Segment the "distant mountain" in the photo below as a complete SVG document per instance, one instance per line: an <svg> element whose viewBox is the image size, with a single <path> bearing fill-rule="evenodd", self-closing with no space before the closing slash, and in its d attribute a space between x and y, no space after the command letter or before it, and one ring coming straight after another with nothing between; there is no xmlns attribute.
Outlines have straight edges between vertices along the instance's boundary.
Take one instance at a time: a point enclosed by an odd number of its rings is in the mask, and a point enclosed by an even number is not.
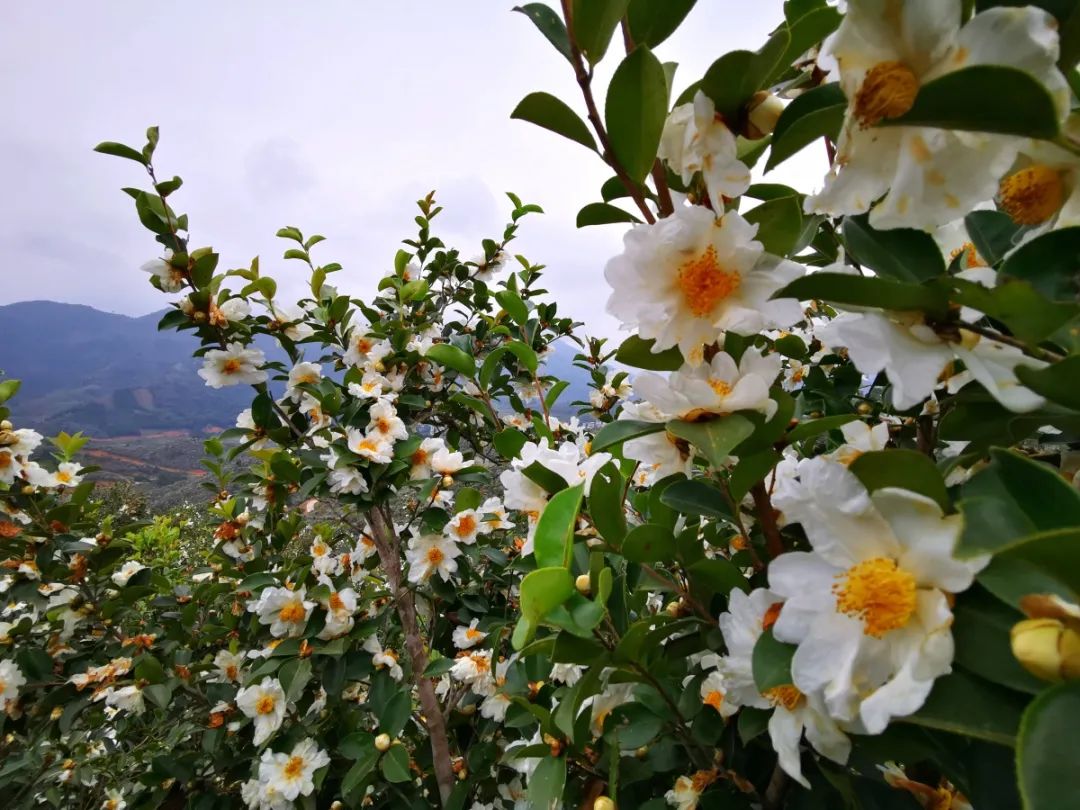
<svg viewBox="0 0 1080 810"><path fill-rule="evenodd" d="M251 403L249 387L210 389L196 373L201 362L190 356L194 347L191 334L156 331L161 312L136 318L99 311L90 307L46 301L33 301L0 306L0 368L6 376L23 380L19 395L10 403L17 423L49 433L83 431L92 436L126 436L149 432L184 431L196 434L234 425L236 414ZM588 397L588 375L573 366L574 344L561 342L547 362L548 372L572 383L560 399L556 414L564 417L573 412L567 403Z"/></svg>

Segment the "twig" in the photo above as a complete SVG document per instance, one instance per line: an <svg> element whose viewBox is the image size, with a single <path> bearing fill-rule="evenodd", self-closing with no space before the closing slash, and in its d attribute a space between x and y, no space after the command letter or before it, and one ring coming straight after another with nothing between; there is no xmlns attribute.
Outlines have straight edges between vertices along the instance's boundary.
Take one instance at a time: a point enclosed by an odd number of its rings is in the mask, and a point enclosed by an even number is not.
<svg viewBox="0 0 1080 810"><path fill-rule="evenodd" d="M789 783L789 778L778 763L775 767L765 792L763 805L766 810L778 810L782 805L783 798Z"/></svg>
<svg viewBox="0 0 1080 810"><path fill-rule="evenodd" d="M958 328L966 330L987 338L1019 349L1029 356L1048 362L1057 362L1065 359L1064 355L1037 347L1030 346L1022 341L1010 336L1001 334L989 328L975 324L961 322L956 324Z"/></svg>
<svg viewBox="0 0 1080 810"><path fill-rule="evenodd" d="M752 494L759 521L766 539L766 547L771 558L775 558L784 552L784 543L776 519L776 514L771 502L769 494L765 487L763 482L758 482L750 489Z"/></svg>

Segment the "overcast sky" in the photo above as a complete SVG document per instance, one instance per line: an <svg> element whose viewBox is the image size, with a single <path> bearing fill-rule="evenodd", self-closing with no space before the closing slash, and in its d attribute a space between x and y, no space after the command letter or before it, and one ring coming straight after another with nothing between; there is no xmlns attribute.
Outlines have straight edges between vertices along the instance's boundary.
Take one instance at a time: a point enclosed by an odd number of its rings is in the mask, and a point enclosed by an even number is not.
<svg viewBox="0 0 1080 810"><path fill-rule="evenodd" d="M439 235L471 256L483 236L498 236L509 210L506 189L544 207L548 214L527 219L514 249L549 267L548 287L564 309L599 334L614 334L615 324L602 311L607 295L602 266L621 246L622 225L575 229L576 210L599 197L599 186L610 174L597 157L578 145L508 116L526 93L544 89L583 109L569 65L507 0L352 0L149 3L139 0L94 3L10 3L0 30L0 159L0 304L33 299L59 300L137 316L162 308L167 301L137 268L158 251L120 187L146 183L138 164L92 153L95 143L112 139L141 146L146 125L159 124L162 140L155 159L160 176L181 175L186 183L175 199L177 209L190 215L194 245L212 245L221 253L223 267L245 266L256 253L285 293L301 291L305 279L299 263L280 260L285 245L273 235L285 223L329 238L314 251L317 260L345 265L333 281L342 289L366 298L389 268L401 239L413 235L414 201L435 188L447 210L436 222ZM676 92L701 76L713 59L728 50L759 47L782 17L782 0L700 0L681 30L657 50L661 59L680 61ZM767 176L772 181L817 186L825 168L823 154L809 152ZM599 68L604 83L616 62Z"/></svg>

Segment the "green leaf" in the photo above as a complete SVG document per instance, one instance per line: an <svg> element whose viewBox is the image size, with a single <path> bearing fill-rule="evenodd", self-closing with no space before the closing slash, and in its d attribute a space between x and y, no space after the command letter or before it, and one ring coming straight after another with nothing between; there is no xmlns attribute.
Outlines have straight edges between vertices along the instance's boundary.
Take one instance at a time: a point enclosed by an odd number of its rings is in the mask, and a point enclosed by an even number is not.
<svg viewBox="0 0 1080 810"><path fill-rule="evenodd" d="M902 449L862 452L848 468L870 492L887 487L894 487L923 495L933 500L947 513L952 506L943 477L934 462L927 456L915 450Z"/></svg>
<svg viewBox="0 0 1080 810"><path fill-rule="evenodd" d="M641 220L619 207L605 203L589 203L578 212L576 220L576 227L581 228L589 226L622 223L640 223Z"/></svg>
<svg viewBox="0 0 1080 810"><path fill-rule="evenodd" d="M596 149L595 140L583 120L564 102L552 95L544 92L534 92L525 97L511 113L511 118L525 120L552 131L594 150Z"/></svg>
<svg viewBox="0 0 1080 810"><path fill-rule="evenodd" d="M1026 697L991 683L958 669L948 675L938 678L926 702L915 714L897 720L913 724L1013 747Z"/></svg>
<svg viewBox="0 0 1080 810"><path fill-rule="evenodd" d="M137 162L143 165L147 165L148 161L141 152L131 147L115 142L103 142L95 146L93 151L100 153L129 159Z"/></svg>
<svg viewBox="0 0 1080 810"><path fill-rule="evenodd" d="M1046 139L1053 139L1059 132L1058 115L1053 99L1042 83L1025 71L998 65L976 65L947 73L922 86L911 109L902 116L884 121L885 125L917 126L1007 134Z"/></svg>
<svg viewBox="0 0 1080 810"><path fill-rule="evenodd" d="M783 111L772 134L771 149L765 170L770 170L818 139L827 137L835 142L838 138L848 103L838 84L830 83L810 90L795 98Z"/></svg>
<svg viewBox="0 0 1080 810"><path fill-rule="evenodd" d="M963 485L958 505L965 518L964 531L957 549L960 556L970 556L985 552L998 552L1037 533L1071 528L1080 525L1080 494L1049 466L1008 450L996 448L990 451L991 462Z"/></svg>
<svg viewBox="0 0 1080 810"><path fill-rule="evenodd" d="M675 371L682 367L684 361L680 351L677 347L671 347L659 352L653 352L655 341L651 339L645 340L636 335L632 335L621 343L614 359L619 363L636 368L657 371Z"/></svg>
<svg viewBox="0 0 1080 810"><path fill-rule="evenodd" d="M341 789L343 796L349 796L373 771L379 759L379 753L373 744L367 748L357 757L356 761L345 775L342 782Z"/></svg>
<svg viewBox="0 0 1080 810"><path fill-rule="evenodd" d="M626 419L621 419L605 424L592 440L590 452L598 452L621 445L626 441L659 432L663 431L666 427L663 422L650 422Z"/></svg>
<svg viewBox="0 0 1080 810"><path fill-rule="evenodd" d="M21 380L15 379L0 380L0 404L10 400L18 391L21 385Z"/></svg>
<svg viewBox="0 0 1080 810"><path fill-rule="evenodd" d="M1025 810L1056 810L1074 805L1080 792L1080 749L1076 744L1076 729L1080 721L1080 683L1075 681L1054 686L1036 698L1024 711L1017 743L1017 773Z"/></svg>
<svg viewBox="0 0 1080 810"><path fill-rule="evenodd" d="M562 757L544 757L537 765L528 781L528 807L532 810L552 810L561 805L567 774L566 759Z"/></svg>
<svg viewBox="0 0 1080 810"><path fill-rule="evenodd" d="M279 671L279 679L284 690L288 701L293 702L299 699L312 676L312 667L309 659L291 659L284 664Z"/></svg>
<svg viewBox="0 0 1080 810"><path fill-rule="evenodd" d="M942 253L932 236L922 231L910 229L876 230L869 225L868 214L844 218L843 233L845 245L859 263L874 270L880 276L906 282L920 282L944 275L946 267Z"/></svg>
<svg viewBox="0 0 1080 810"><path fill-rule="evenodd" d="M573 0L571 28L574 40L591 65L597 64L605 54L615 30L626 11L629 0Z"/></svg>
<svg viewBox="0 0 1080 810"><path fill-rule="evenodd" d="M573 575L563 566L536 569L523 578L520 588L520 603L521 617L513 636L513 647L519 650L527 644L535 632L536 627L546 614L566 601L575 591Z"/></svg>
<svg viewBox="0 0 1080 810"><path fill-rule="evenodd" d="M771 447L753 454L741 457L739 462L732 471L729 484L733 501L740 502L755 484L764 479L782 458L778 452Z"/></svg>
<svg viewBox="0 0 1080 810"><path fill-rule="evenodd" d="M759 228L755 238L762 243L767 252L779 256L789 256L796 246L803 228L803 220L801 199L796 196L788 196L767 201L746 212L745 219L752 224L757 224Z"/></svg>
<svg viewBox="0 0 1080 810"><path fill-rule="evenodd" d="M523 325L527 323L529 314L528 307L522 299L516 292L509 290L501 290L494 293L494 298L516 323Z"/></svg>
<svg viewBox="0 0 1080 810"><path fill-rule="evenodd" d="M1075 302L1078 290L1077 273L1080 268L1080 227L1069 227L1047 233L1024 244L1005 260L1001 268L1001 275L1027 280L1039 292L1055 301Z"/></svg>
<svg viewBox="0 0 1080 810"><path fill-rule="evenodd" d="M1005 324L1016 337L1029 342L1038 343L1052 335L1080 314L1080 308L1073 303L1049 301L1028 282L1009 278L991 289L971 281L954 277L949 279L949 283L956 291L952 298L953 302L971 307Z"/></svg>
<svg viewBox="0 0 1080 810"><path fill-rule="evenodd" d="M569 567L571 561L574 531L584 494L584 485L581 484L561 491L554 495L546 505L538 521L534 537L535 558L540 568L558 566Z"/></svg>
<svg viewBox="0 0 1080 810"><path fill-rule="evenodd" d="M1023 614L989 595L983 588L975 587L960 595L953 609L954 621L952 627L955 649L955 662L966 669L1002 686L1032 694L1038 693L1045 685L1022 667L1012 652L1010 638L1011 627L1025 618Z"/></svg>
<svg viewBox="0 0 1080 810"><path fill-rule="evenodd" d="M1080 596L1080 527L1073 527L1047 531L1031 535L997 553L994 561L1006 569L1011 565L1018 568L1017 581L1021 581L1023 568L1032 568L1068 589L1074 603ZM1049 589L1053 592L1060 592L1061 587Z"/></svg>
<svg viewBox="0 0 1080 810"><path fill-rule="evenodd" d="M702 515L708 517L731 520L732 513L720 490L701 479L689 479L672 483L661 494L660 500L665 505L684 515Z"/></svg>
<svg viewBox="0 0 1080 810"><path fill-rule="evenodd" d="M702 422L673 421L668 423L667 431L690 442L703 454L712 466L718 469L722 468L732 449L754 432L754 423L745 417L738 414L732 414L718 419Z"/></svg>
<svg viewBox="0 0 1080 810"><path fill-rule="evenodd" d="M795 280L774 294L773 298L795 298L801 300L819 299L833 304L878 307L886 306L896 310L919 310L934 313L943 313L947 310L948 296L941 290L935 288L886 279L831 272L815 272Z"/></svg>
<svg viewBox="0 0 1080 810"><path fill-rule="evenodd" d="M802 422L787 432L786 437L788 444L814 437L822 433L836 429L859 418L856 414L843 414L820 418Z"/></svg>
<svg viewBox="0 0 1080 810"><path fill-rule="evenodd" d="M405 728L412 710L412 703L410 694L405 691L398 691L386 702L379 714L379 730L393 738L398 737Z"/></svg>
<svg viewBox="0 0 1080 810"><path fill-rule="evenodd" d="M1080 372L1080 355L1074 355L1042 369L1038 369L1021 365L1015 369L1018 379L1027 387L1050 400L1075 410L1080 410Z"/></svg>
<svg viewBox="0 0 1080 810"><path fill-rule="evenodd" d="M667 92L666 79L662 65L647 47L641 46L629 54L616 69L608 89L605 107L605 121L613 154L631 179L639 184L644 180L654 164L667 112Z"/></svg>
<svg viewBox="0 0 1080 810"><path fill-rule="evenodd" d="M701 84L701 90L714 102L717 113L731 121L737 120L741 109L757 91L767 86L769 79L778 68L791 42L790 34L786 26L782 26L759 51L754 52L741 50L728 53L720 57L708 68Z"/></svg>
<svg viewBox="0 0 1080 810"><path fill-rule="evenodd" d="M634 43L654 48L669 37L675 31L695 5L696 0L630 0L627 12L627 16L631 37Z"/></svg>
<svg viewBox="0 0 1080 810"><path fill-rule="evenodd" d="M976 210L966 215L964 221L966 230L979 256L988 264L992 266L997 265L1013 247L1020 227L1014 223L1008 215L994 210Z"/></svg>
<svg viewBox="0 0 1080 810"><path fill-rule="evenodd" d="M503 430L496 434L493 439L493 443L500 454L507 459L519 458L521 449L528 441L527 435L518 429L510 427Z"/></svg>
<svg viewBox="0 0 1080 810"><path fill-rule="evenodd" d="M765 86L773 84L790 69L795 60L824 39L838 27L843 17L835 8L821 6L788 23L790 42Z"/></svg>
<svg viewBox="0 0 1080 810"><path fill-rule="evenodd" d="M431 345L425 356L445 367L463 374L468 377L474 377L476 373L476 367L473 357L455 346L445 343Z"/></svg>
<svg viewBox="0 0 1080 810"><path fill-rule="evenodd" d="M565 490L568 485L566 481L562 476L546 467L537 461L522 469L522 473L528 478L540 486L550 494L554 494Z"/></svg>
<svg viewBox="0 0 1080 810"><path fill-rule="evenodd" d="M615 548L619 548L626 534L627 529L623 503L624 499L625 483L615 462L609 462L594 474L588 495L589 501L589 513L597 530L605 541Z"/></svg>
<svg viewBox="0 0 1080 810"><path fill-rule="evenodd" d="M408 750L400 743L391 746L382 756L380 764L380 770L389 783L403 783L411 780Z"/></svg>
<svg viewBox="0 0 1080 810"><path fill-rule="evenodd" d="M771 628L762 633L755 644L752 655L752 667L755 685L762 694L773 687L792 685L791 664L797 645L787 644L776 640Z"/></svg>
<svg viewBox="0 0 1080 810"><path fill-rule="evenodd" d="M642 563L669 562L674 560L676 552L676 543L675 538L670 528L653 524L644 524L634 528L628 532L622 543L621 552L626 559L632 562Z"/></svg>
<svg viewBox="0 0 1080 810"><path fill-rule="evenodd" d="M688 569L692 589L706 606L715 595L727 596L731 591L737 588L749 592L750 585L737 566L729 560L721 557L703 559L693 563Z"/></svg>
<svg viewBox="0 0 1080 810"><path fill-rule="evenodd" d="M566 59L572 63L572 54L567 31L564 22L556 12L544 3L534 2L515 7L512 10L526 15L548 40Z"/></svg>

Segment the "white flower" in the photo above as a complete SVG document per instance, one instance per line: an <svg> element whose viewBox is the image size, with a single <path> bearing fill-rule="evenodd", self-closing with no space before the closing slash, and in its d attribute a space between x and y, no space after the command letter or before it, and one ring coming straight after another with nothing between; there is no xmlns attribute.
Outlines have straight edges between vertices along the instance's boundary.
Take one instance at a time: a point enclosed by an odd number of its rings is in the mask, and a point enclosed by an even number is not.
<svg viewBox="0 0 1080 810"><path fill-rule="evenodd" d="M441 438L424 438L419 446L412 454L409 459L411 464L410 479L415 480L428 478L432 475L431 464L432 455L439 450L445 449L445 444Z"/></svg>
<svg viewBox="0 0 1080 810"><path fill-rule="evenodd" d="M238 414L236 421L236 427L247 431L252 434L255 434L258 428L254 421L251 408L246 408ZM254 440L249 448L252 450L260 450L265 448L269 445L269 441L266 437Z"/></svg>
<svg viewBox="0 0 1080 810"><path fill-rule="evenodd" d="M111 579L113 583L120 587L126 586L131 577L147 567L137 561L132 560L125 563L116 571L112 574Z"/></svg>
<svg viewBox="0 0 1080 810"><path fill-rule="evenodd" d="M863 421L853 421L841 426L840 429L845 439L845 444L832 453L828 457L833 460L848 466L864 453L885 450L889 440L889 425L884 422L880 422L872 427Z"/></svg>
<svg viewBox="0 0 1080 810"><path fill-rule="evenodd" d="M584 672L584 667L579 665L562 663L557 663L552 666L550 677L553 682L559 682L569 686L574 686L580 679Z"/></svg>
<svg viewBox="0 0 1080 810"><path fill-rule="evenodd" d="M362 534L358 539L356 545L352 551L351 555L353 562L364 562L371 557L377 554L377 547L372 537L366 534Z"/></svg>
<svg viewBox="0 0 1080 810"><path fill-rule="evenodd" d="M790 392L794 391L802 387L805 376L809 373L813 366L809 364L805 364L798 360L788 358L782 384L783 390Z"/></svg>
<svg viewBox="0 0 1080 810"><path fill-rule="evenodd" d="M487 696L495 692L495 679L492 670L492 654L490 650L476 650L460 654L450 671L451 678L470 686L475 693Z"/></svg>
<svg viewBox="0 0 1080 810"><path fill-rule="evenodd" d="M342 494L361 494L368 491L368 485L360 470L349 465L331 470L328 478L331 492Z"/></svg>
<svg viewBox="0 0 1080 810"><path fill-rule="evenodd" d="M128 711L137 715L142 714L145 710L145 705L142 690L139 686L133 684L118 688L107 688L105 696L105 702L107 706L119 711Z"/></svg>
<svg viewBox="0 0 1080 810"><path fill-rule="evenodd" d="M106 798L101 806L101 810L125 810L127 803L123 796L123 791L112 788L106 791Z"/></svg>
<svg viewBox="0 0 1080 810"><path fill-rule="evenodd" d="M444 529L444 534L457 543L462 543L468 545L475 543L479 534L487 533L489 528L480 518L480 513L474 509L466 509L457 513L449 520Z"/></svg>
<svg viewBox="0 0 1080 810"><path fill-rule="evenodd" d="M510 696L500 692L496 692L486 696L480 705L480 710L481 716L499 722L504 722L507 710L512 702Z"/></svg>
<svg viewBox="0 0 1080 810"><path fill-rule="evenodd" d="M635 684L630 683L612 684L608 683L603 690L591 700L591 729L594 736L599 737L603 733L604 723L612 711L619 706L634 700L633 692Z"/></svg>
<svg viewBox="0 0 1080 810"><path fill-rule="evenodd" d="M1080 182L1080 161L1071 153L1046 141L1030 140L1020 147L1020 159L1008 176L1001 181L998 191L998 201L1001 207L1017 224L1031 227L1019 240L1024 243L1052 229L1080 226Z"/></svg>
<svg viewBox="0 0 1080 810"><path fill-rule="evenodd" d="M892 717L908 715L922 706L936 678L950 671L953 654L950 595L965 590L989 560L988 555L958 561L952 554L963 525L961 515L944 515L937 503L921 495L893 488L879 489L871 495L845 466L818 456L799 463L800 484L773 498L788 520L802 524L813 552L786 552L769 565L770 588L787 600L773 629L778 640L799 645L792 662L794 685L804 693L823 693L831 717L872 734L882 733Z"/></svg>
<svg viewBox="0 0 1080 810"><path fill-rule="evenodd" d="M409 434L403 422L397 415L396 409L388 400L379 399L370 407L369 414L368 434L381 437L388 442L406 439Z"/></svg>
<svg viewBox="0 0 1080 810"><path fill-rule="evenodd" d="M688 443L665 430L625 441L623 448L624 458L638 461L639 465L633 476L633 482L639 486L649 486L668 476L679 473L689 475L692 467L692 456ZM661 411L653 404L648 402L632 403L623 403L618 419L652 422L669 422L673 417Z"/></svg>
<svg viewBox="0 0 1080 810"><path fill-rule="evenodd" d="M442 475L452 475L467 466L462 452L452 451L444 446L434 450L431 454L429 462L430 468L436 473Z"/></svg>
<svg viewBox="0 0 1080 810"><path fill-rule="evenodd" d="M26 684L26 679L15 662L10 660L2 660L0 664L0 709L6 710L17 701L20 688Z"/></svg>
<svg viewBox="0 0 1080 810"><path fill-rule="evenodd" d="M299 402L305 393L298 387L303 384L316 385L322 378L321 365L309 362L299 362L289 372L287 383L286 397Z"/></svg>
<svg viewBox="0 0 1080 810"><path fill-rule="evenodd" d="M392 399L397 395L390 390L390 382L383 374L370 370L364 372L359 383L349 383L347 392L360 399L377 399L381 398Z"/></svg>
<svg viewBox="0 0 1080 810"><path fill-rule="evenodd" d="M363 458L376 463L385 464L392 462L392 443L379 434L364 433L356 428L348 427L346 431L348 449Z"/></svg>
<svg viewBox="0 0 1080 810"><path fill-rule="evenodd" d="M173 253L171 249L166 249L164 258L155 258L143 264L140 269L158 279L162 291L169 293L175 293L182 289L185 279L182 269L173 267L171 261Z"/></svg>
<svg viewBox="0 0 1080 810"><path fill-rule="evenodd" d="M286 695L280 683L276 678L267 677L259 684L240 689L236 696L236 705L245 716L252 718L255 732L253 742L258 747L268 740L281 726L286 709Z"/></svg>
<svg viewBox="0 0 1080 810"><path fill-rule="evenodd" d="M476 511L482 518L482 522L486 527L486 532L502 529L511 529L514 525L509 519L507 511L498 497L488 497Z"/></svg>
<svg viewBox="0 0 1080 810"><path fill-rule="evenodd" d="M1013 162L1019 140L1008 136L916 126L876 126L881 120L899 117L911 109L921 86L952 71L980 64L1012 66L1028 72L1047 87L1064 117L1070 94L1064 78L1054 65L1058 57L1057 23L1047 12L1036 8L994 8L976 15L961 27L961 0L943 0L931 3L895 3L888 12L883 0L850 0L841 27L824 45L824 61L835 60L849 105L832 169L820 194L807 198L806 211L834 215L863 213L885 194L869 215L872 226L879 228L913 227L928 230L960 217L994 194L998 180Z"/></svg>
<svg viewBox="0 0 1080 810"><path fill-rule="evenodd" d="M61 462L57 467L56 472L51 475L51 482L47 485L55 487L76 486L81 482L82 478L80 473L83 468L81 464L74 462Z"/></svg>
<svg viewBox="0 0 1080 810"><path fill-rule="evenodd" d="M285 636L296 637L301 635L316 603L305 599L306 591L303 587L295 591L283 587L267 587L260 593L259 598L248 603L247 609L258 614L259 623L270 626L270 633L278 639Z"/></svg>
<svg viewBox="0 0 1080 810"><path fill-rule="evenodd" d="M636 225L624 236L624 252L607 263L604 275L613 290L607 311L622 322L623 329L636 329L642 339L655 339L654 352L678 346L686 362L695 366L703 361L703 347L716 341L724 329L749 336L767 327L786 327L804 318L799 302L793 299L770 300L775 292L804 273L801 265L766 254L761 243L753 240L758 228L733 211L716 220L714 212L700 206L676 208L674 214L650 225Z"/></svg>
<svg viewBox="0 0 1080 810"><path fill-rule="evenodd" d="M213 662L217 670L216 677L209 680L224 683L236 683L240 681L242 673L242 667L245 657L242 653L233 653L225 649L217 651Z"/></svg>
<svg viewBox="0 0 1080 810"><path fill-rule="evenodd" d="M395 651L383 649L376 636L370 636L364 642L363 649L372 654L374 666L378 669L386 667L391 677L397 681L401 681L403 677L403 672L400 666Z"/></svg>
<svg viewBox="0 0 1080 810"><path fill-rule="evenodd" d="M306 738L295 745L290 753L277 753L270 751L264 751L259 764L259 781L263 783L289 801L295 800L300 795L309 796L314 790L314 772L330 763L330 758L325 751L321 750L315 740Z"/></svg>
<svg viewBox="0 0 1080 810"><path fill-rule="evenodd" d="M351 588L347 587L340 590L332 590L329 596L323 601L322 606L327 612L325 625L318 635L320 639L328 640L348 633L355 626L353 617L357 608L357 593Z"/></svg>
<svg viewBox="0 0 1080 810"><path fill-rule="evenodd" d="M1041 368L1047 363L1026 356L1018 349L962 329L954 343L940 336L916 313L893 313L867 312L844 314L817 330L818 338L831 347L845 346L858 370L872 378L885 370L891 383L893 404L897 409L906 410L920 403L933 392L944 369L955 359L963 361L968 373L955 379L950 386L953 392L972 379L980 383L1005 407L1016 412L1026 412L1040 407L1045 400L1019 383L1014 372L1017 364Z"/></svg>
<svg viewBox="0 0 1080 810"><path fill-rule="evenodd" d="M293 810L293 803L280 794L273 788L257 779L251 779L241 784L241 798L247 805L250 810Z"/></svg>
<svg viewBox="0 0 1080 810"><path fill-rule="evenodd" d="M245 299L238 297L230 298L218 305L218 310L222 316L228 321L233 322L246 319L251 313L250 305Z"/></svg>
<svg viewBox="0 0 1080 810"><path fill-rule="evenodd" d="M410 539L406 553L409 569L408 579L415 584L425 581L436 573L445 581L450 579L457 568L456 558L461 555L460 549L449 537L431 534Z"/></svg>
<svg viewBox="0 0 1080 810"><path fill-rule="evenodd" d="M666 802L677 810L696 810L700 796L717 778L717 772L713 770L703 770L695 773L692 777L686 776L679 776L672 789L665 793Z"/></svg>
<svg viewBox="0 0 1080 810"><path fill-rule="evenodd" d="M778 406L769 396L769 389L780 372L782 360L779 354L763 355L754 348L747 348L737 366L731 355L719 351L709 363L695 366L685 365L667 378L655 373L642 373L634 380L637 391L661 411L683 419L693 419L706 414L727 414L742 410L756 410L771 418Z"/></svg>
<svg viewBox="0 0 1080 810"><path fill-rule="evenodd" d="M259 348L247 348L241 343L235 342L227 345L226 350L212 349L203 356L203 366L198 371L199 376L203 378L209 387L218 388L240 384L256 384L265 382L268 378L268 373L260 368L266 361L264 353Z"/></svg>
<svg viewBox="0 0 1080 810"><path fill-rule="evenodd" d="M657 156L667 162L671 169L682 178L684 184L690 184L696 171L702 173L714 210L723 212L726 198L734 198L743 194L749 187L751 180L750 170L738 159L736 137L722 120L717 118L714 102L699 89L692 102L678 106L670 114L665 124Z"/></svg>
<svg viewBox="0 0 1080 810"><path fill-rule="evenodd" d="M346 364L359 367L372 367L392 352L392 347L388 342L369 334L370 325L364 324L357 324L350 330L348 338L348 348L345 353L343 359Z"/></svg>
<svg viewBox="0 0 1080 810"><path fill-rule="evenodd" d="M487 636L486 632L477 629L478 619L473 619L467 627L461 626L455 628L452 636L455 647L461 650L469 649L484 640Z"/></svg>
<svg viewBox="0 0 1080 810"><path fill-rule="evenodd" d="M287 306L280 306L275 304L271 308L271 313L276 324L287 338L294 342L299 342L314 334L314 329L304 321L306 314L302 308L297 305Z"/></svg>

